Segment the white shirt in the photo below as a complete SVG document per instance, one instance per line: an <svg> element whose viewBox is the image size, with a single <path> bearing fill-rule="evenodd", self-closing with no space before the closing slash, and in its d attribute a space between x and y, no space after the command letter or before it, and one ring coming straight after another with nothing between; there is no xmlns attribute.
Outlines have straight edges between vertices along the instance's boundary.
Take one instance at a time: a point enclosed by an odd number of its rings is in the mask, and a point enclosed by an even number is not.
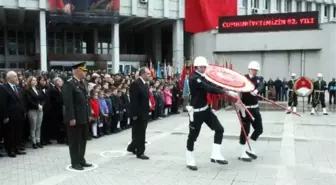
<svg viewBox="0 0 336 185"><path fill-rule="evenodd" d="M146 84L145 80L141 77L139 75L139 77L142 81L145 85Z"/></svg>
<svg viewBox="0 0 336 185"><path fill-rule="evenodd" d="M10 84L12 83L8 83L11 87L14 92L16 92L17 89L16 85Z"/></svg>

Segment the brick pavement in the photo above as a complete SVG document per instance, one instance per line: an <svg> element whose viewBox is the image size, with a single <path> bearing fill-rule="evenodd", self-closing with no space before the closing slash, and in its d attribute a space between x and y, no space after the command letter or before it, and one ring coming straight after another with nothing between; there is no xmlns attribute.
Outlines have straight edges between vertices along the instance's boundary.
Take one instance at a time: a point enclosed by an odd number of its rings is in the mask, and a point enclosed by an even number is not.
<svg viewBox="0 0 336 185"><path fill-rule="evenodd" d="M229 111L217 111L217 115L225 128L222 153L229 161L229 165L223 166L210 163L211 146L213 139L213 132L204 125L195 147L196 162L199 168L197 172L189 171L185 166L185 146L188 130L188 118L186 114L176 115L169 118L150 123L148 127L147 139L150 143L147 147L147 154L152 158L148 161L142 161L129 154L122 156L130 139L130 129L116 135L106 136L100 139L93 140L88 143L86 157L87 161L99 165L96 169L85 172L72 172L65 169L69 163L69 152L66 146L56 145L48 146L39 150L27 149L28 154L14 159L6 158L0 158L0 185L7 185L130 185L182 185L186 184L205 185L336 185L336 113L326 116L311 116L307 113L300 118L292 115L285 115L283 111L262 112L264 123L264 132L258 143L254 148L260 157L251 163L244 163L236 159L240 151L238 143L239 125L235 112ZM104 152L104 157L100 156L102 152L111 150L115 153Z"/></svg>

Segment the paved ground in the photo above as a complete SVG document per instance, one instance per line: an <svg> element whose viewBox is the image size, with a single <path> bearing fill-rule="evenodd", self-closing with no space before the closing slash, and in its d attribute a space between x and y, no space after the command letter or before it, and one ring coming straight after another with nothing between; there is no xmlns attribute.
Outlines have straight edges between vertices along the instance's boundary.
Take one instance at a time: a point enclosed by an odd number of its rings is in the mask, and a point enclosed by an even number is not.
<svg viewBox="0 0 336 185"><path fill-rule="evenodd" d="M291 115L285 115L283 111L274 111L262 112L264 123L264 133L259 142L254 147L259 155L259 158L251 163L244 163L236 159L240 151L238 143L239 125L235 113L231 111L220 111L216 113L225 127L222 153L229 161L229 165L225 166L210 163L211 146L213 139L213 133L204 125L203 129L195 147L196 160L199 169L196 173L185 168L185 146L188 128L188 117L183 114L150 123L148 127L147 138L148 144L146 152L152 158L148 161L142 161L129 154L124 155L125 148L130 138L130 129L116 135L107 136L88 142L86 160L99 166L94 170L83 172L72 172L65 169L69 162L68 147L55 144L40 150L27 149L28 155L20 156L15 159L5 158L0 158L0 185L130 185L208 185L317 185L336 185L336 113L326 116L311 116L306 113L301 118Z"/></svg>

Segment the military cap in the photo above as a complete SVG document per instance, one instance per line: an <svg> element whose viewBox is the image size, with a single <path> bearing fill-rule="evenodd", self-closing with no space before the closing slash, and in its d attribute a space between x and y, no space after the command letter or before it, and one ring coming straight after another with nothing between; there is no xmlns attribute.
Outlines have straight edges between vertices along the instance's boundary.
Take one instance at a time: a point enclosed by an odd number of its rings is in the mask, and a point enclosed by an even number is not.
<svg viewBox="0 0 336 185"><path fill-rule="evenodd" d="M81 62L83 63L79 63L72 66L72 69L79 69L83 71L87 71L86 64L86 62Z"/></svg>

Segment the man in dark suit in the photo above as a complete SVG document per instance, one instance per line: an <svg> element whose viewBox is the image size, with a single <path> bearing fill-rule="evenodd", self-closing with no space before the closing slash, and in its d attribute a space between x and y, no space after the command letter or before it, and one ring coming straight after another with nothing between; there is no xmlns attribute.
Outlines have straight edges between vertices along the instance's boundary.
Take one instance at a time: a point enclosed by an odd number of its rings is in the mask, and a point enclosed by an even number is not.
<svg viewBox="0 0 336 185"><path fill-rule="evenodd" d="M132 152L140 159L147 160L150 158L144 154L145 150L145 138L148 121L149 116L148 115L150 110L149 105L149 89L146 83L150 78L151 73L148 68L141 68L139 72L139 78L132 83L130 87L130 113L133 124L132 131L132 142L128 145L127 151Z"/></svg>
<svg viewBox="0 0 336 185"><path fill-rule="evenodd" d="M87 163L84 157L86 148L87 134L89 119L89 109L87 88L82 81L85 78L87 70L85 66L85 62L72 66L73 72L73 77L68 80L64 85L62 91L64 106L64 118L68 131L68 141L70 153L71 161L72 168L76 170L83 170L83 167L91 167L92 165Z"/></svg>
<svg viewBox="0 0 336 185"><path fill-rule="evenodd" d="M4 124L4 141L5 149L7 152L9 157L16 157L16 155L26 154L20 146L22 139L22 130L26 112L25 108L24 97L22 90L18 86L19 82L17 74L13 71L9 71L6 75L7 83L0 87L0 100L1 104L0 111L0 117Z"/></svg>

